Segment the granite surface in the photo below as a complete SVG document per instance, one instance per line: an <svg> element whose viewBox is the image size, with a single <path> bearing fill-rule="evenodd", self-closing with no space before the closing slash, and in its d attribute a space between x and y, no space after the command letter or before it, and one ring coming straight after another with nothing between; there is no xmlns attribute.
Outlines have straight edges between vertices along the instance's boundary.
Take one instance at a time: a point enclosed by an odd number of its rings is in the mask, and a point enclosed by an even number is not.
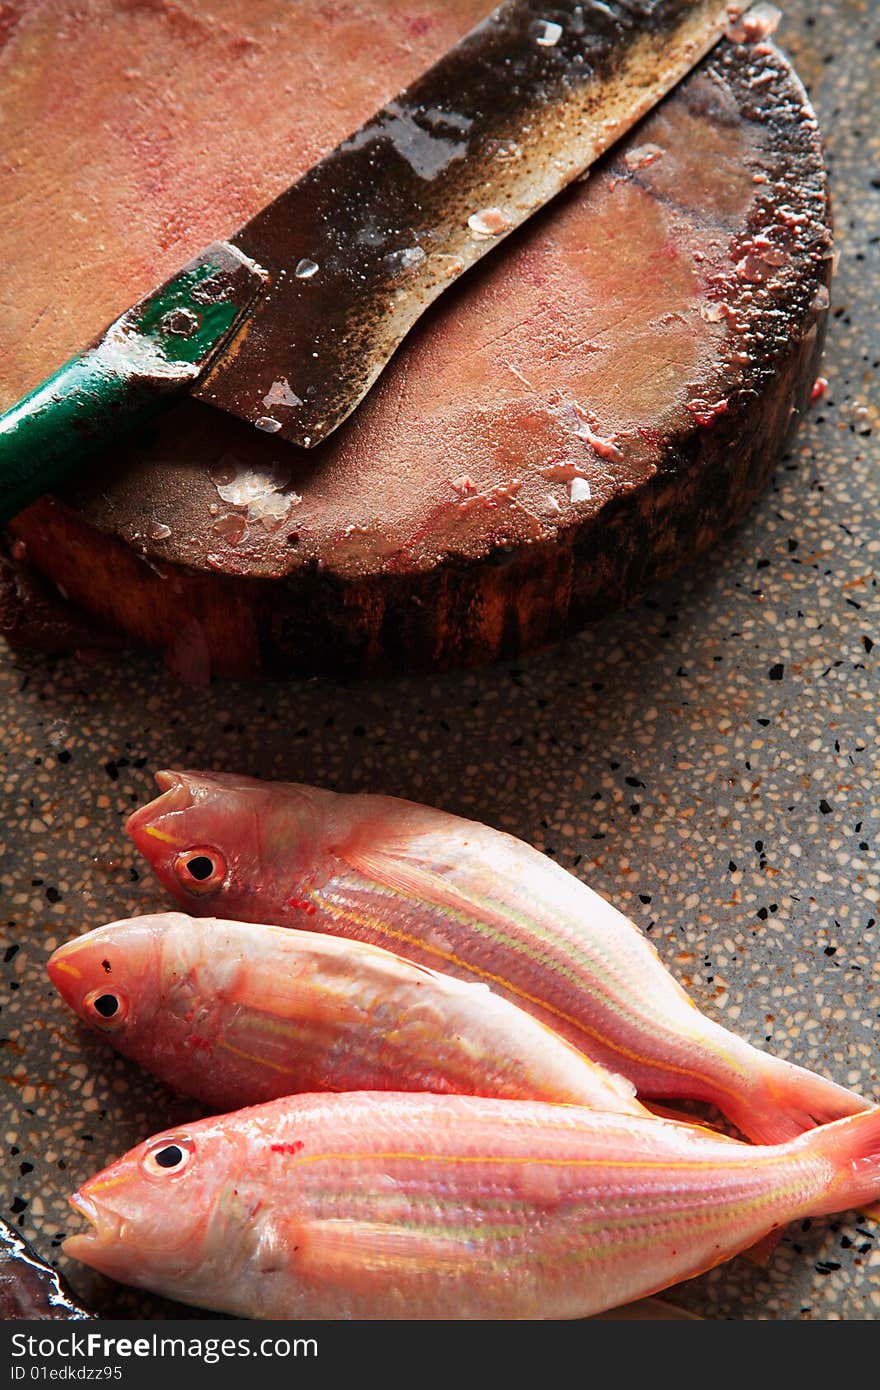
<svg viewBox="0 0 880 1390"><path fill-rule="evenodd" d="M0 826L0 1092L4 1214L68 1275L76 1291L108 1315L165 1316L180 1310L103 1281L60 1255L59 1239L78 1224L64 1199L81 1181L145 1135L197 1112L86 1034L56 998L44 972L48 951L85 928L169 904L122 831L124 816L153 793L152 772L161 766L200 766L406 796L484 821L529 840L609 898L643 928L702 1010L762 1046L880 1098L876 1029L880 1011L880 865L876 851L877 732L878 398L877 273L880 206L874 95L880 88L880 7L868 0L790 0L778 38L807 85L825 135L840 250L824 370L828 384L750 518L700 563L631 609L555 649L479 673L345 685L319 680L183 692L149 655L95 665L0 654L2 822ZM709 1319L873 1319L880 1316L880 1225L856 1212L790 1226L766 1268L742 1257L669 1292L668 1300Z"/></svg>

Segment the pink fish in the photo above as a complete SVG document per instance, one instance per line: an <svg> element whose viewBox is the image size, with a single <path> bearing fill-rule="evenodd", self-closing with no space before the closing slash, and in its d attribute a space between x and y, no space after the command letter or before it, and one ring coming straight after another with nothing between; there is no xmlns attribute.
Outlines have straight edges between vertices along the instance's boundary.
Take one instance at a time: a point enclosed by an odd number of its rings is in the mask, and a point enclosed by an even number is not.
<svg viewBox="0 0 880 1390"><path fill-rule="evenodd" d="M592 1315L707 1271L787 1222L853 1208L880 1195L880 1108L818 1128L780 1145L758 1147L713 1140L661 1119L618 1115L540 1102L423 1094L362 1093L293 1097L165 1132L134 1149L83 1186L70 1200L92 1228L65 1241L65 1252L112 1277L186 1302L242 1316L281 1319L560 1319Z"/></svg>
<svg viewBox="0 0 880 1390"><path fill-rule="evenodd" d="M177 1089L218 1110L230 1110L302 1091L415 1090L551 1100L645 1115L631 1083L607 1073L540 1022L487 988L431 971L374 946L316 933L167 913L120 921L88 933L55 950L48 963L48 974L68 1004L122 1052Z"/></svg>
<svg viewBox="0 0 880 1390"><path fill-rule="evenodd" d="M744 1134L761 1143L781 1142L810 1127L864 1110L870 1102L828 1080L760 1050L703 1015L664 967L652 945L626 917L572 875L523 842L486 826L399 799L372 795L345 795L302 785L273 783L229 775L163 771L156 776L163 794L131 816L126 827L164 885L191 912L299 927L382 945L422 965L486 984L526 1010L603 1066L632 1080L641 1097L691 1099L714 1103Z"/></svg>

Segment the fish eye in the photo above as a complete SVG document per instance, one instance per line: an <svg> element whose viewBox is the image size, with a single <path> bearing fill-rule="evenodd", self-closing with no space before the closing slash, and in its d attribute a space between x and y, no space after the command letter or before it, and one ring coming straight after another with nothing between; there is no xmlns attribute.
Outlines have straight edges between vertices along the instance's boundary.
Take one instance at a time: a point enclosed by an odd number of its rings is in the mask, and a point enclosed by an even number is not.
<svg viewBox="0 0 880 1390"><path fill-rule="evenodd" d="M120 1026L128 1017L128 1004L124 995L115 989L99 988L88 993L83 1001L87 1015L92 1022L103 1029L112 1029Z"/></svg>
<svg viewBox="0 0 880 1390"><path fill-rule="evenodd" d="M184 1136L172 1136L154 1141L146 1150L142 1158L142 1166L147 1174L154 1177L172 1177L178 1175L187 1167L195 1152L195 1147L192 1141Z"/></svg>
<svg viewBox="0 0 880 1390"><path fill-rule="evenodd" d="M218 890L222 885L226 875L226 860L215 848L198 846L179 854L174 861L174 869L179 882L184 889L195 896L205 896Z"/></svg>

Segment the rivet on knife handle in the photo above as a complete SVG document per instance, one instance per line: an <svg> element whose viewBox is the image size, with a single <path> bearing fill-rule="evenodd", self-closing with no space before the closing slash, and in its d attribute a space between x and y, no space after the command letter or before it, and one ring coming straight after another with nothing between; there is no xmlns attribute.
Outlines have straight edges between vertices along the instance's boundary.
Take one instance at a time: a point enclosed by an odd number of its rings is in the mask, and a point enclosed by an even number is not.
<svg viewBox="0 0 880 1390"><path fill-rule="evenodd" d="M168 281L118 318L94 345L62 366L56 373L0 417L0 522L5 521L70 476L83 460L154 414L176 393L183 394L227 340L259 292L266 288L266 273L229 243L214 243Z"/></svg>

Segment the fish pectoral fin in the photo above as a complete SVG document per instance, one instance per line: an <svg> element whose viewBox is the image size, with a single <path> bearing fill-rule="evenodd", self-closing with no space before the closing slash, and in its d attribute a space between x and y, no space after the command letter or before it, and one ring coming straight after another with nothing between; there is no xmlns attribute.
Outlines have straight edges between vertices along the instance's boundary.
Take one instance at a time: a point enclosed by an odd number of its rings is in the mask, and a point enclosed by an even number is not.
<svg viewBox="0 0 880 1390"><path fill-rule="evenodd" d="M442 875L421 866L404 857L372 848L364 849L354 847L341 852L341 856L352 869L379 885L405 896L429 903L446 910L459 912L471 918L476 915L485 918L487 914L487 904L472 897Z"/></svg>
<svg viewBox="0 0 880 1390"><path fill-rule="evenodd" d="M472 1243L466 1239L409 1230L389 1223L329 1219L296 1223L289 1247L289 1258L299 1278L347 1287L362 1287L402 1276L417 1277L422 1274L451 1275L472 1267Z"/></svg>

